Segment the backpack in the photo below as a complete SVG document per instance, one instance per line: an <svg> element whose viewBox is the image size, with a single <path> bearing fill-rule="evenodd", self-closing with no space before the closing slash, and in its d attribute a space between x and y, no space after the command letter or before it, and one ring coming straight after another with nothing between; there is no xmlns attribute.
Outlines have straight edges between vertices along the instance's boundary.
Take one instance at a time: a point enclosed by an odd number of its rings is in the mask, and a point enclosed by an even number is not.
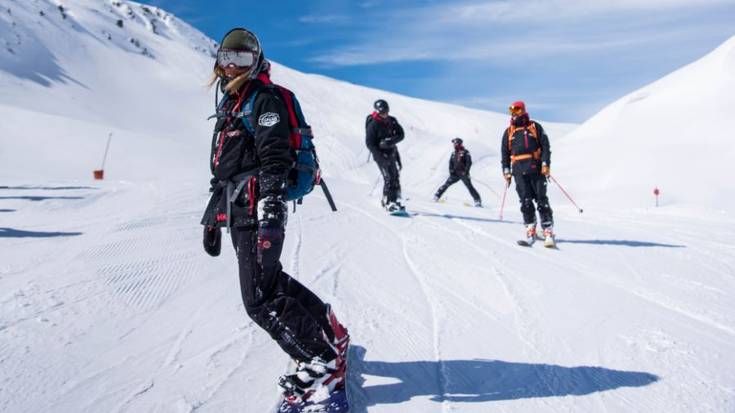
<svg viewBox="0 0 735 413"><path fill-rule="evenodd" d="M514 163L521 160L531 159L540 160L541 158L541 147L535 122L530 122L530 125L525 127L512 125L507 129L508 133L508 150L512 152L512 146L514 134L519 130L524 130L525 132L536 140L537 149L531 153L511 155L511 162Z"/></svg>
<svg viewBox="0 0 735 413"><path fill-rule="evenodd" d="M254 91L242 107L242 122L246 129L254 136L255 132L255 122L252 117L254 103L260 91L264 88L269 88L273 90L277 90L286 105L288 113L288 124L291 130L289 141L291 148L295 154L294 164L288 174L285 201L294 201L294 208L296 203L301 204L304 196L308 195L316 185L321 186L332 210L337 210L326 184L322 178L313 138L311 127L307 124L299 103L294 93L284 87L272 83L268 80L262 87Z"/></svg>

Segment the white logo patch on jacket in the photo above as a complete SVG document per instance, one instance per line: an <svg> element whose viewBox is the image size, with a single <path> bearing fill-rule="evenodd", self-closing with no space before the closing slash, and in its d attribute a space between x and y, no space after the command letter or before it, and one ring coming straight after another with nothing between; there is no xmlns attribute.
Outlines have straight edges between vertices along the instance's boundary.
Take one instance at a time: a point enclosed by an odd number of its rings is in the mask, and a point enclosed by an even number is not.
<svg viewBox="0 0 735 413"><path fill-rule="evenodd" d="M271 112L267 112L263 114L258 118L258 125L266 127L272 127L280 122L280 116L276 113Z"/></svg>

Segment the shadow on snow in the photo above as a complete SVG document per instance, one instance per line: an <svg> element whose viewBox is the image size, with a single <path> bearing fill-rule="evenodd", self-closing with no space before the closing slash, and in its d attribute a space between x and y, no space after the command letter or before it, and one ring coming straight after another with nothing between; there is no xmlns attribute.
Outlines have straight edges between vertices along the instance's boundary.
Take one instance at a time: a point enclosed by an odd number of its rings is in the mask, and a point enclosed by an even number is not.
<svg viewBox="0 0 735 413"><path fill-rule="evenodd" d="M557 239L555 243L560 244L564 243L575 244L607 245L617 246L638 247L655 247L678 248L687 248L683 245L669 244L651 242L628 240L575 240Z"/></svg>
<svg viewBox="0 0 735 413"><path fill-rule="evenodd" d="M0 189L9 190L50 190L48 191L55 190L82 190L91 189L96 190L100 188L88 186L0 186Z"/></svg>
<svg viewBox="0 0 735 413"><path fill-rule="evenodd" d="M51 232L33 231L29 231L19 230L11 228L4 228L0 227L0 238L51 238L58 237L77 236L83 234L80 232Z"/></svg>
<svg viewBox="0 0 735 413"><path fill-rule="evenodd" d="M355 413L366 413L368 407L383 404L399 404L418 396L431 396L431 400L440 403L444 401L474 403L508 400L565 396L580 396L623 387L640 387L649 385L659 380L658 376L644 372L623 371L591 366L566 367L557 365L510 362L495 360L461 360L393 362L369 361L364 360L366 350L362 347L353 345L350 349L349 387L350 397ZM398 383L365 385L365 375L387 378Z"/></svg>
<svg viewBox="0 0 735 413"><path fill-rule="evenodd" d="M55 200L75 200L84 199L84 197L78 196L0 196L0 200L25 200L34 201Z"/></svg>
<svg viewBox="0 0 735 413"><path fill-rule="evenodd" d="M417 216L431 217L451 219L456 219L469 221L488 222L492 223L515 224L522 224L519 222L487 218L457 215L453 214L445 213L436 213L428 212L417 210L410 211Z"/></svg>

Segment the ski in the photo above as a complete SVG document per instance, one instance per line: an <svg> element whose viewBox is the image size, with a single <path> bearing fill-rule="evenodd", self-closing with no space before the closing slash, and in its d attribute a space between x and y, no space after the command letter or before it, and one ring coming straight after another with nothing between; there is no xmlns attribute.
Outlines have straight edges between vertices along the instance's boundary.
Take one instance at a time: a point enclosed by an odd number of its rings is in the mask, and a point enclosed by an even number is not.
<svg viewBox="0 0 735 413"><path fill-rule="evenodd" d="M532 247L533 243L526 240L518 240L517 243L520 246L528 247Z"/></svg>

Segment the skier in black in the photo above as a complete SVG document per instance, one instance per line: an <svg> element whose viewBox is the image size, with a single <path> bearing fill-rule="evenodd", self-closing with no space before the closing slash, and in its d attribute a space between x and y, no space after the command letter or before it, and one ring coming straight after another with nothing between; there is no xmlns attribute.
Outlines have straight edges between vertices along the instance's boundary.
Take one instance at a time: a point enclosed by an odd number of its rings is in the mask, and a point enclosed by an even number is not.
<svg viewBox="0 0 735 413"><path fill-rule="evenodd" d="M396 145L404 139L404 133L403 129L395 118L389 115L389 106L385 100L380 99L374 102L374 112L366 118L366 144L379 168L384 180L383 196L380 204L390 212L402 211L406 209L401 203L400 171L402 167L400 156Z"/></svg>
<svg viewBox="0 0 735 413"><path fill-rule="evenodd" d="M454 150L449 162L449 171L450 175L445 182L437 191L434 196L433 201L438 202L444 192L453 184L461 180L469 191L474 201L475 207L482 207L480 196L472 184L470 176L470 169L472 165L472 161L470 153L463 145L463 140L457 137L452 140Z"/></svg>
<svg viewBox="0 0 735 413"><path fill-rule="evenodd" d="M221 228L228 227L238 260L241 295L247 314L274 339L283 350L298 364L297 373L305 373L309 380L300 379L295 375L282 376L279 383L284 389L284 395L290 400L296 401L307 398L317 386L329 384L329 391L344 386L345 353L349 338L346 329L339 323L330 307L304 286L284 272L280 260L287 218L287 206L284 200L288 174L295 162L289 142L288 108L274 87L270 87L269 63L265 58L257 37L246 29L236 28L226 34L217 53L212 84L217 82L224 95L218 106L210 159L212 196L203 217L205 251L213 256L218 256L221 248ZM257 93L250 115L243 112L243 102L248 102L253 93ZM244 125L245 121L251 122L256 132L253 136Z"/></svg>
<svg viewBox="0 0 735 413"><path fill-rule="evenodd" d="M510 126L503 133L501 148L501 160L504 177L508 185L514 178L521 205L521 210L526 228L526 237L529 244L535 240L537 223L534 205L534 200L538 210L544 237L547 245L553 245L553 215L547 195L547 178L550 173L550 159L551 151L548 137L539 123L531 120L526 110L525 103L521 101L516 101L509 108L511 116Z"/></svg>

